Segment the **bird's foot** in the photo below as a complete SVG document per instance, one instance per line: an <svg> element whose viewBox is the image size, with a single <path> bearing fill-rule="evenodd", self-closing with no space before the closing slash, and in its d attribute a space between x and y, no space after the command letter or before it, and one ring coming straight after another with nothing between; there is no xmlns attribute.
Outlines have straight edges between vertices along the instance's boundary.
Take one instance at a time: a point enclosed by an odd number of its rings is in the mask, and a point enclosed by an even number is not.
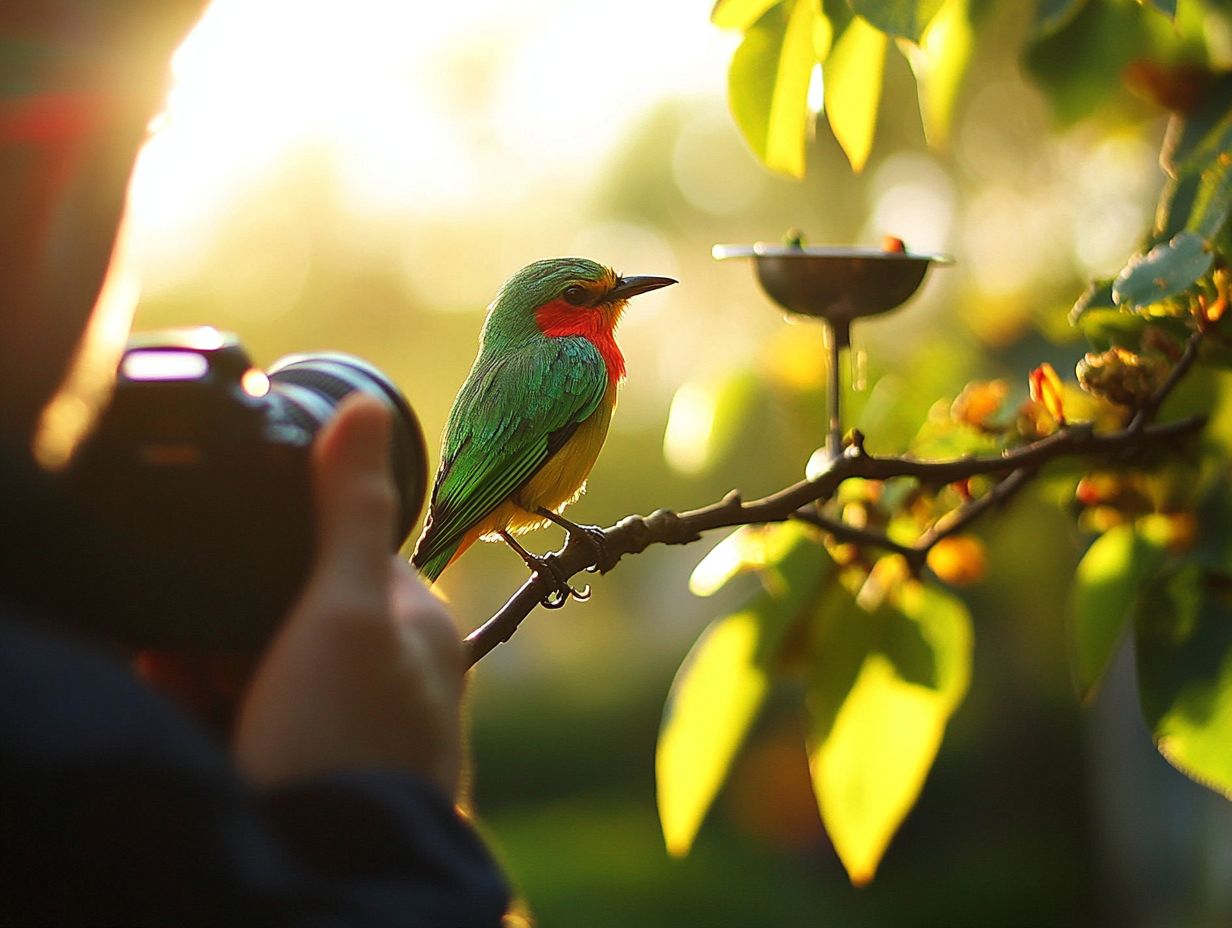
<svg viewBox="0 0 1232 928"><path fill-rule="evenodd" d="M576 537L583 539L592 549L594 553L594 563L586 568L587 572L595 573L601 570L607 561L608 553L606 535L602 528L596 525L581 524L575 523L543 507L538 507L538 513L561 527L565 530L568 540L572 541Z"/></svg>
<svg viewBox="0 0 1232 928"><path fill-rule="evenodd" d="M548 575L555 585L540 601L545 608L554 609L562 608L571 596L582 603L591 598L590 585L585 585L579 590L571 585L560 569L554 556L550 555L539 559L539 566L535 571L542 576Z"/></svg>
<svg viewBox="0 0 1232 928"><path fill-rule="evenodd" d="M560 609L571 597L583 602L588 600L591 596L589 584L579 590L572 586L560 568L554 555L540 556L533 555L522 546L506 531L501 530L500 534L507 544L514 550L533 573L550 581L554 585L540 601L541 605L549 609Z"/></svg>

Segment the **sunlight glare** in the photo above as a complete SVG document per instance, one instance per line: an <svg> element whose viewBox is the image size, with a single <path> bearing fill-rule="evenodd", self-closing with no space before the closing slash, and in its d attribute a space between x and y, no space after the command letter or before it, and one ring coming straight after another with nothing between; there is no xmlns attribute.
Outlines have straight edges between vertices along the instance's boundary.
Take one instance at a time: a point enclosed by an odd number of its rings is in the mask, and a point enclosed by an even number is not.
<svg viewBox="0 0 1232 928"><path fill-rule="evenodd" d="M677 472L687 475L697 475L705 470L709 459L710 442L717 410L716 393L698 383L684 383L673 397L664 434L663 450L664 458Z"/></svg>
<svg viewBox="0 0 1232 928"><path fill-rule="evenodd" d="M231 216L260 200L266 184L297 164L312 163L338 208L355 217L431 217L479 209L516 209L538 190L566 197L569 183L579 188L596 182L605 156L650 106L664 98L705 88L722 79L728 45L716 30L697 28L698 10L646 0L632 0L616 14L604 5L535 0L514 7L496 0L428 6L388 0L215 0L172 59L173 88L133 178L130 205L138 267L157 290L194 277Z"/></svg>

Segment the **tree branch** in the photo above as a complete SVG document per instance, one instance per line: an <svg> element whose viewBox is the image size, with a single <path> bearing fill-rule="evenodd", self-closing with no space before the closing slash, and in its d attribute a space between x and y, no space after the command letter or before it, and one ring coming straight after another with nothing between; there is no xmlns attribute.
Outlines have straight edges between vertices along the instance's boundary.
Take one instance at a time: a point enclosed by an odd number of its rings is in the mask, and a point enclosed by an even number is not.
<svg viewBox="0 0 1232 928"><path fill-rule="evenodd" d="M1002 503L1028 483L1045 463L1064 456L1106 456L1172 442L1201 429L1206 419L1200 415L1161 425L1148 424L1144 409L1124 429L1100 434L1088 423L1068 425L1049 436L998 455L966 457L942 461L923 461L907 457L868 455L861 436L817 476L748 503L735 490L713 504L682 513L659 509L647 516L631 515L604 529L605 555L600 563L593 548L586 540L570 538L562 549L547 556L565 580L584 570L608 572L625 556L639 553L654 544L690 544L715 529L804 518L844 540L875 544L918 560L941 538L961 530L985 512ZM942 527L934 527L911 546L826 518L807 506L831 498L845 479L857 478L882 480L911 476L926 485L938 486L976 476L1006 474L988 493L955 511ZM555 586L553 580L534 573L490 619L466 637L469 667L512 636L522 622ZM1154 409L1180 378L1176 376L1152 397ZM1197 352L1196 342L1185 351Z"/></svg>
<svg viewBox="0 0 1232 928"><path fill-rule="evenodd" d="M1197 359L1201 343L1206 333L1201 329L1197 329L1187 339L1181 356L1172 367L1166 379L1140 407L1126 428L1127 431L1139 430L1152 421L1162 403L1188 372Z"/></svg>
<svg viewBox="0 0 1232 928"><path fill-rule="evenodd" d="M903 555L914 564L918 559L918 553L915 546L903 544L895 541L882 532L856 527L840 519L832 518L812 507L804 507L793 513L792 518L814 526L834 537L836 541L854 544L860 546L871 546Z"/></svg>
<svg viewBox="0 0 1232 928"><path fill-rule="evenodd" d="M960 533L978 518L992 509L1003 505L1032 479L1038 471L1038 467L1023 467L1013 471L1006 477L996 484L984 495L945 515L918 539L913 547L913 552L922 559L932 547L944 538Z"/></svg>

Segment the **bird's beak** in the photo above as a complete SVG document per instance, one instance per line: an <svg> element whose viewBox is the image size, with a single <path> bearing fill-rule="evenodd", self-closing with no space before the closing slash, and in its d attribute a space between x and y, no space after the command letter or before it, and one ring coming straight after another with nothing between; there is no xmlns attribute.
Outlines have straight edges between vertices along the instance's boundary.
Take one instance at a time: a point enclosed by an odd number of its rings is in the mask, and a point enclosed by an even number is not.
<svg viewBox="0 0 1232 928"><path fill-rule="evenodd" d="M614 286L603 298L604 302L611 302L628 299L636 295L675 284L677 280L667 277L645 276L620 277Z"/></svg>

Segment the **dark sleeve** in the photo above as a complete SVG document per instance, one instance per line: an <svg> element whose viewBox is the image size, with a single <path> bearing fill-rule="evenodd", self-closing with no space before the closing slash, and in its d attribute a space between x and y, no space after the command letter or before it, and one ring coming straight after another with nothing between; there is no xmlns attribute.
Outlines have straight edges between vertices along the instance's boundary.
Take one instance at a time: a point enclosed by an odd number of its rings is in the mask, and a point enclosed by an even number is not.
<svg viewBox="0 0 1232 928"><path fill-rule="evenodd" d="M266 793L251 790L232 768L227 754L172 706L133 679L120 663L4 621L0 629L0 870L5 876L0 901L0 923L28 925L125 925L498 926L508 901L508 889L481 841L434 786L398 771L366 771L303 782Z"/></svg>

